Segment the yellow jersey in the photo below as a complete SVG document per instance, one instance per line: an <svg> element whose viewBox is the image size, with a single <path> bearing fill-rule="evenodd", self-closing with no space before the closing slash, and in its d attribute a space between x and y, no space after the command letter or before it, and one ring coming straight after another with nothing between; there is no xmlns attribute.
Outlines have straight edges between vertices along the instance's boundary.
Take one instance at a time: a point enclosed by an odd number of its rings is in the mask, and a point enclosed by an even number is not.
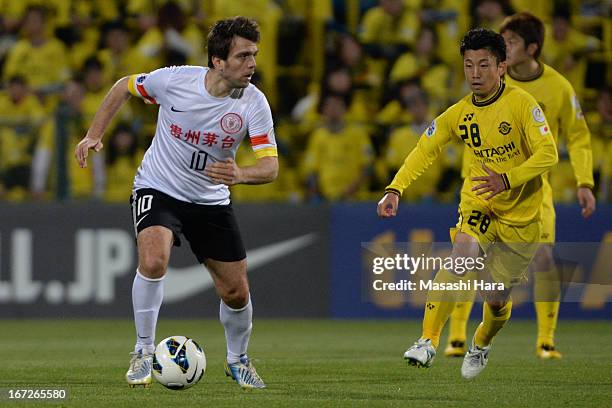
<svg viewBox="0 0 612 408"><path fill-rule="evenodd" d="M578 187L594 187L593 173L593 162L591 144L591 136L575 92L568 80L548 65L541 64L541 71L531 78L522 79L514 78L509 70L506 80L506 84L520 87L534 97L544 112L550 126L553 137L557 144L561 138L565 142Z"/></svg>
<svg viewBox="0 0 612 408"><path fill-rule="evenodd" d="M34 95L28 95L18 103L14 103L5 91L0 94L0 170L5 170L12 167L19 166L27 166L31 165L35 148L41 139L41 130L45 117L44 109Z"/></svg>
<svg viewBox="0 0 612 408"><path fill-rule="evenodd" d="M534 98L519 88L507 85L502 81L501 85L491 97L483 101L476 101L472 93L466 96L435 119L421 137L417 145L407 157L392 182L385 190L400 194L434 161L453 136L459 138L469 148L467 152L473 159L461 193L461 202L475 202L480 206L487 209L503 223L515 225L525 225L539 219L542 196L542 177L558 160L557 150L546 118ZM481 182L470 181L472 177L487 176L482 164L501 175L507 189L488 201L470 190Z"/></svg>
<svg viewBox="0 0 612 408"><path fill-rule="evenodd" d="M304 161L304 174L309 175L316 174L322 196L326 199L331 201L340 199L349 187L362 176L365 169L371 164L373 157L373 149L367 132L360 127L354 126L347 126L337 132L333 132L323 126L311 134Z"/></svg>
<svg viewBox="0 0 612 408"><path fill-rule="evenodd" d="M11 49L8 53L4 68L4 80L7 81L14 75L22 75L26 80L28 85L36 89L43 88L47 86L60 84L69 79L70 73L68 61L68 55L64 46L59 40L52 38L39 46L34 46L29 40L25 39L19 40Z"/></svg>

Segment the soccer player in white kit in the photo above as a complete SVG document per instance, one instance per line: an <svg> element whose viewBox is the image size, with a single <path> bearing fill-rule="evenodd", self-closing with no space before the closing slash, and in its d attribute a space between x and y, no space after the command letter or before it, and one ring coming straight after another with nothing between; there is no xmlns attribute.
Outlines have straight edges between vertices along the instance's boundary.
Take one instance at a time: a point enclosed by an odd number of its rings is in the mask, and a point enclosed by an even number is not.
<svg viewBox="0 0 612 408"><path fill-rule="evenodd" d="M266 388L247 355L247 348L252 326L252 308L246 269L246 254L231 206L228 186L236 184L260 184L272 182L278 174L277 153L270 107L263 93L250 83L256 65L255 58L258 52L259 30L255 22L242 16L216 22L208 36L208 67L190 66L175 66L122 78L112 87L99 108L87 133L76 148L75 155L80 166L85 168L89 149L101 151L104 132L112 118L132 94L149 103L159 105L156 134L135 176L131 201L139 262L132 288L133 307L137 338L126 379L130 386L151 384L152 355L155 347L155 329L163 294L163 283L172 246L181 244L180 235L187 239L195 256L210 272L220 298L220 318L225 330L227 345L226 374L244 388ZM234 160L239 145L247 134L258 160L254 166L238 167Z"/></svg>

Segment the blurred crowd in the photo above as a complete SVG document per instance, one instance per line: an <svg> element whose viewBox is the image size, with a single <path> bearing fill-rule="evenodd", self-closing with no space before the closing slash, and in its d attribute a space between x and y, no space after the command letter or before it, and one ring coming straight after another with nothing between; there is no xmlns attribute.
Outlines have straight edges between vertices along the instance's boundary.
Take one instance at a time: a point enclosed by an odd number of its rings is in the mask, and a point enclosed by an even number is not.
<svg viewBox="0 0 612 408"><path fill-rule="evenodd" d="M150 71L163 66L188 64L206 65L205 35L216 19L239 15L256 18L262 33L255 84L265 92L273 109L281 168L278 180L270 185L232 187L233 201L273 201L310 202L376 199L432 119L470 90L465 85L458 43L469 27L498 28L504 17L518 11L530 11L547 23L542 59L569 79L579 96L592 136L596 190L599 200L612 202L612 26L610 1L503 0L123 0L0 0L0 201L73 199L127 202L134 174L155 132L156 109L132 98L116 117L105 136L103 152L91 155L87 169L79 169L73 157L74 146L83 136L106 92L121 76ZM415 202L455 202L461 182L462 144L449 144L438 161L407 191L403 199ZM563 141L559 142L561 162L550 175L558 202L575 202L575 183ZM246 141L237 153L238 164L249 165L256 160Z"/></svg>

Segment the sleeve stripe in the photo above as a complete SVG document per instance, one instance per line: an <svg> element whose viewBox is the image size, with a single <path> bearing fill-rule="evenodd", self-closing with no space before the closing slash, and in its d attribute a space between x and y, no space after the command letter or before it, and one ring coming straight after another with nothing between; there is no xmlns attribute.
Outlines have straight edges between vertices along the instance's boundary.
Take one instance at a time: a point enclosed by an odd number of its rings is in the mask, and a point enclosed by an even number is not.
<svg viewBox="0 0 612 408"><path fill-rule="evenodd" d="M259 159L265 157L277 157L278 155L276 147L268 147L260 149L254 151L254 153L257 159Z"/></svg>
<svg viewBox="0 0 612 408"><path fill-rule="evenodd" d="M136 87L138 91L142 96L142 97L148 101L153 104L157 104L156 100L150 96L148 94L145 89L143 85L139 84L136 84Z"/></svg>
<svg viewBox="0 0 612 408"><path fill-rule="evenodd" d="M392 188L386 188L385 191L385 193L392 193L398 195L400 198L402 194L401 193L399 190Z"/></svg>
<svg viewBox="0 0 612 408"><path fill-rule="evenodd" d="M503 183L504 183L506 190L510 190L511 188L508 178L507 174L506 173L502 173L501 175Z"/></svg>
<svg viewBox="0 0 612 408"><path fill-rule="evenodd" d="M253 147L261 145L270 144L270 141L267 134L263 134L265 135L252 136L250 137L251 143Z"/></svg>
<svg viewBox="0 0 612 408"><path fill-rule="evenodd" d="M129 77L128 84L128 89L130 93L131 94L135 96L140 96L137 92L134 85L135 85L136 75L132 75Z"/></svg>

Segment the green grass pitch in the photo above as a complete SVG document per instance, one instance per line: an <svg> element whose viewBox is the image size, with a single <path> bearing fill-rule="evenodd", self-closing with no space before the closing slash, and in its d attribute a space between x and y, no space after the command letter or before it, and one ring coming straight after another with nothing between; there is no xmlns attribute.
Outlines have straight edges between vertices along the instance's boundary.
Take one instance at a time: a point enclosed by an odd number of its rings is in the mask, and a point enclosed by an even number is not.
<svg viewBox="0 0 612 408"><path fill-rule="evenodd" d="M202 407L468 407L486 406L506 407L610 407L612 402L612 322L560 322L557 340L565 359L558 361L538 361L534 355L535 321L511 320L496 339L485 371L473 381L463 380L460 375L461 359L448 359L439 355L431 369L423 369L407 366L402 359L403 352L420 333L420 321L271 320L257 319L255 323L249 351L269 389L244 392L222 373L225 348L222 326L216 320L160 320L156 338L161 339L170 335L186 335L195 339L204 347L209 365L201 383L186 391L170 391L155 382L150 389L130 389L124 381L134 334L132 322L128 320L0 320L1 333L0 406L141 407L197 406ZM24 403L6 400L8 388L66 389L69 395L65 401Z"/></svg>

